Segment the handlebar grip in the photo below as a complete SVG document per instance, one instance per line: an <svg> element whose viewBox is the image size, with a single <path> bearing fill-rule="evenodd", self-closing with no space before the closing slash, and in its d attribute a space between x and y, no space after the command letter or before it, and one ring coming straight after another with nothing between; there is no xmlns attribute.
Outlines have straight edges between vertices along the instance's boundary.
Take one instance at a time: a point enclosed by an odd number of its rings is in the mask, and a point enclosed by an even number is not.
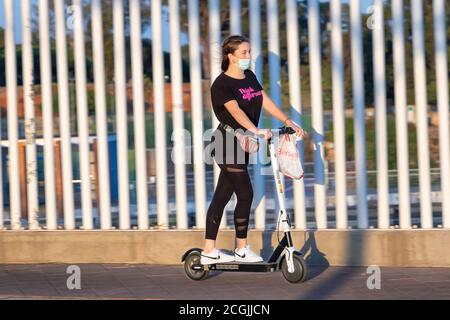
<svg viewBox="0 0 450 320"><path fill-rule="evenodd" d="M279 133L280 135L284 134L288 134L292 135L296 133L297 132L293 129L289 127L284 127L279 129Z"/></svg>

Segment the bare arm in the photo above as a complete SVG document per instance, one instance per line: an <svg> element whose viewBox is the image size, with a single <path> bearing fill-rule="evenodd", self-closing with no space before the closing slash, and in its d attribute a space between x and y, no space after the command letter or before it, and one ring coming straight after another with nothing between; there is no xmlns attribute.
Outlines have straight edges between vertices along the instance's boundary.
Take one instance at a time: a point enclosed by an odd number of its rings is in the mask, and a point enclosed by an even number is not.
<svg viewBox="0 0 450 320"><path fill-rule="evenodd" d="M236 100L228 101L225 105L226 108L237 122L246 129L255 134L257 134L257 130L258 131L256 127L253 123L239 106Z"/></svg>
<svg viewBox="0 0 450 320"><path fill-rule="evenodd" d="M281 109L277 107L275 103L272 100L266 93L265 91L261 91L263 92L263 108L271 115L279 120L285 124L287 123L285 123L289 118L289 117L285 115Z"/></svg>
<svg viewBox="0 0 450 320"><path fill-rule="evenodd" d="M263 106L264 110L265 110L274 117L281 121L282 121L283 125L291 128L295 130L296 131L296 135L300 137L304 137L308 134L302 128L298 126L284 114L282 110L276 106L276 105L272 100L266 93L265 91L262 91L263 95Z"/></svg>

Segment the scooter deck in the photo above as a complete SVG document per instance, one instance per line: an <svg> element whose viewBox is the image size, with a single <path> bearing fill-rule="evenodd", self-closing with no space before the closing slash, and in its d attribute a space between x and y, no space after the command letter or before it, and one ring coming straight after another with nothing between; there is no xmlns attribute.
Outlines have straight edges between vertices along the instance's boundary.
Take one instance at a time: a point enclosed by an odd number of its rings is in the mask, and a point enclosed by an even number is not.
<svg viewBox="0 0 450 320"><path fill-rule="evenodd" d="M212 264L214 265L202 266L202 267L206 268L211 271L217 270L218 271L225 271L248 272L273 272L277 270L278 263L269 263L265 262L255 263L249 263L229 262L231 263Z"/></svg>

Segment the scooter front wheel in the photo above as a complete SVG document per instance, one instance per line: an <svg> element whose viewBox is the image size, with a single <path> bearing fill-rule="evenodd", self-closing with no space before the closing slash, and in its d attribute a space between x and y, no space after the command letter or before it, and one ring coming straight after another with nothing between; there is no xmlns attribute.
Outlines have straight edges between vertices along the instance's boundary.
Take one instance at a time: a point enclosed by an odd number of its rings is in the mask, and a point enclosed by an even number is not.
<svg viewBox="0 0 450 320"><path fill-rule="evenodd" d="M299 253L295 253L293 256L294 270L294 272L289 272L288 268L287 261L284 256L281 265L281 270L284 277L287 281L291 283L295 283L304 282L306 278L307 274L307 269L306 264L304 260Z"/></svg>
<svg viewBox="0 0 450 320"><path fill-rule="evenodd" d="M209 271L204 269L200 262L201 258L200 253L196 251L192 251L186 258L184 262L184 267L186 275L192 280L196 281L200 281L206 279L208 275ZM202 267L199 269L200 265Z"/></svg>

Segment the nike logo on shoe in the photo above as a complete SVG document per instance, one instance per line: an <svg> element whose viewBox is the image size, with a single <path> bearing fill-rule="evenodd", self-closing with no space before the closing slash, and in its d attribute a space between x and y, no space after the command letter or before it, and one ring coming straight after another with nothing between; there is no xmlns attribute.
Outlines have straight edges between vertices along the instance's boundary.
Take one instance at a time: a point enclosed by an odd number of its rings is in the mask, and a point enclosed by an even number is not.
<svg viewBox="0 0 450 320"><path fill-rule="evenodd" d="M246 256L245 252L243 255L239 255L239 254L235 252L235 256L236 255L241 258L244 259Z"/></svg>
<svg viewBox="0 0 450 320"><path fill-rule="evenodd" d="M217 260L221 259L220 258L220 255L219 255L216 257L207 256L202 254L201 256L205 257L206 258Z"/></svg>

